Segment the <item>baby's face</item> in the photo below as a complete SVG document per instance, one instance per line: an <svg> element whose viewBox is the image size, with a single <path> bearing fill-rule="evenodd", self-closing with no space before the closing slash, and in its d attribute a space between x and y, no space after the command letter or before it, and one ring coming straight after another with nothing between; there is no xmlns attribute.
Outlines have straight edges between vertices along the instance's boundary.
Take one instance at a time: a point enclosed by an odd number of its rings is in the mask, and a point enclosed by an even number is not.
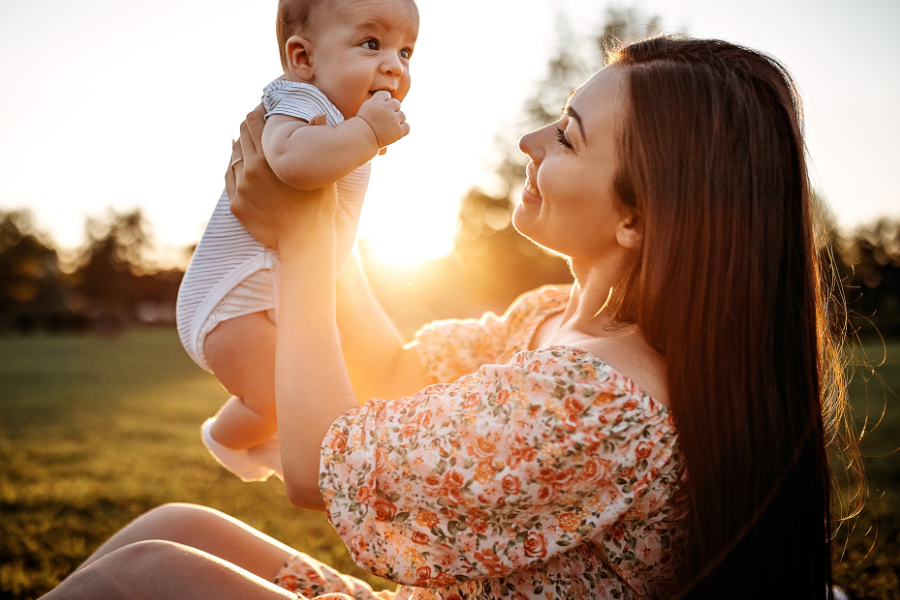
<svg viewBox="0 0 900 600"><path fill-rule="evenodd" d="M329 14L321 15L311 36L312 46L311 60L313 71L313 83L329 98L347 119L356 115L362 103L378 91L385 90L391 93L392 97L402 101L410 89L409 61L414 49L418 31L418 12L412 0L331 0Z"/></svg>

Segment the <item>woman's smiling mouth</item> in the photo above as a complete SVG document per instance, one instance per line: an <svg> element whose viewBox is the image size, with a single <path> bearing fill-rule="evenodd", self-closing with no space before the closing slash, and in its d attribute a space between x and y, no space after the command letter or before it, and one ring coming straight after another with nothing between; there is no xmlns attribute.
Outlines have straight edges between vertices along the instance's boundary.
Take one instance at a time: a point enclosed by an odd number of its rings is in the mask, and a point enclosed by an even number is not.
<svg viewBox="0 0 900 600"><path fill-rule="evenodd" d="M526 177L523 190L523 202L530 203L540 203L542 199L539 191L533 180L530 170L526 170Z"/></svg>

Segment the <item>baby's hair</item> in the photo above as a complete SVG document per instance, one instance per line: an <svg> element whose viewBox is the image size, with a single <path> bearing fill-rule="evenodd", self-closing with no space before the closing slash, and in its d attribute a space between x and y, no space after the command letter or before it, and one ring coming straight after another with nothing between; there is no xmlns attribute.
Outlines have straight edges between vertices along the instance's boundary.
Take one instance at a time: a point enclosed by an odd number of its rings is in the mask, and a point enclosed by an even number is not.
<svg viewBox="0 0 900 600"><path fill-rule="evenodd" d="M292 36L307 29L310 25L319 9L330 0L279 0L276 25L276 33L279 46L280 56L283 67L287 71L286 41Z"/></svg>

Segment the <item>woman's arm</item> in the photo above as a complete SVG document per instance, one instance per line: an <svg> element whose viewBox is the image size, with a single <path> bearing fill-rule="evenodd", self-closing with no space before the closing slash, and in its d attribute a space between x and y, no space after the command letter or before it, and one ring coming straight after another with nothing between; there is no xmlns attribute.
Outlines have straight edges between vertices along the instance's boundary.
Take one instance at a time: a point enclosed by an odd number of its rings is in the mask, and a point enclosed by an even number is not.
<svg viewBox="0 0 900 600"><path fill-rule="evenodd" d="M276 401L285 481L291 502L310 508L323 508L318 488L319 447L328 427L336 417L357 405L357 394L362 402L374 395L405 395L425 386L425 377L414 350L404 350L402 339L391 321L379 305L359 268L354 266L340 284L342 341L337 332L337 303L334 276L334 212L337 200L334 186L302 193L278 181L261 152L262 110L250 113L241 128L241 141L234 149L232 166L225 178L233 212L257 239L280 250L282 262L281 306L276 337ZM350 381L344 355L355 379L356 395ZM315 125L325 121L316 119L310 124Z"/></svg>
<svg viewBox="0 0 900 600"><path fill-rule="evenodd" d="M319 252L314 252L309 240L286 234L278 245L282 263L281 306L279 311L276 341L275 386L279 434L287 495L294 505L322 510L324 506L318 484L321 443L331 424L341 415L358 405L344 362L336 324L333 260L321 260ZM333 204L335 200L323 198L322 205ZM322 190L334 196L334 186ZM333 232L330 243L333 249Z"/></svg>
<svg viewBox="0 0 900 600"><path fill-rule="evenodd" d="M340 415L358 406L343 360L336 324L334 268L334 216L337 200L335 185L308 192L299 192L279 181L266 162L261 149L261 135L264 123L262 110L249 113L241 128L240 143L234 146L232 163L226 181L232 211L251 234L280 252L282 271L275 360L275 394L284 477L289 499L298 506L320 510L324 507L318 485L320 445L331 423Z"/></svg>
<svg viewBox="0 0 900 600"><path fill-rule="evenodd" d="M426 375L415 346L405 346L403 338L391 319L381 306L367 280L361 261L357 258L352 260L337 284L337 322L340 330L343 355L357 397L361 405L373 397L394 398L411 395L427 385Z"/></svg>

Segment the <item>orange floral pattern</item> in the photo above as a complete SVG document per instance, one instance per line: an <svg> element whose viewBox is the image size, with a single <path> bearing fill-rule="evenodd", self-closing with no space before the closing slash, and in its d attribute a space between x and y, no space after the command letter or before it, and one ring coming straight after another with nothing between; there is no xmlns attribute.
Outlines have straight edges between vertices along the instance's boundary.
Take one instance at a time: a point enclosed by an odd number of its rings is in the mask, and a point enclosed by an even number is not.
<svg viewBox="0 0 900 600"><path fill-rule="evenodd" d="M480 321L438 322L419 333L419 353L434 383L412 397L389 401L376 398L336 419L322 445L320 484L330 520L361 568L402 585L396 599L480 599L625 598L666 597L677 576L678 554L684 542L684 507L676 501L683 485L683 464L669 411L612 368L586 351L562 345L527 351L535 330L550 315L564 308L569 289L550 286L520 299L502 319L489 314ZM301 566L280 573L296 576Z"/></svg>

